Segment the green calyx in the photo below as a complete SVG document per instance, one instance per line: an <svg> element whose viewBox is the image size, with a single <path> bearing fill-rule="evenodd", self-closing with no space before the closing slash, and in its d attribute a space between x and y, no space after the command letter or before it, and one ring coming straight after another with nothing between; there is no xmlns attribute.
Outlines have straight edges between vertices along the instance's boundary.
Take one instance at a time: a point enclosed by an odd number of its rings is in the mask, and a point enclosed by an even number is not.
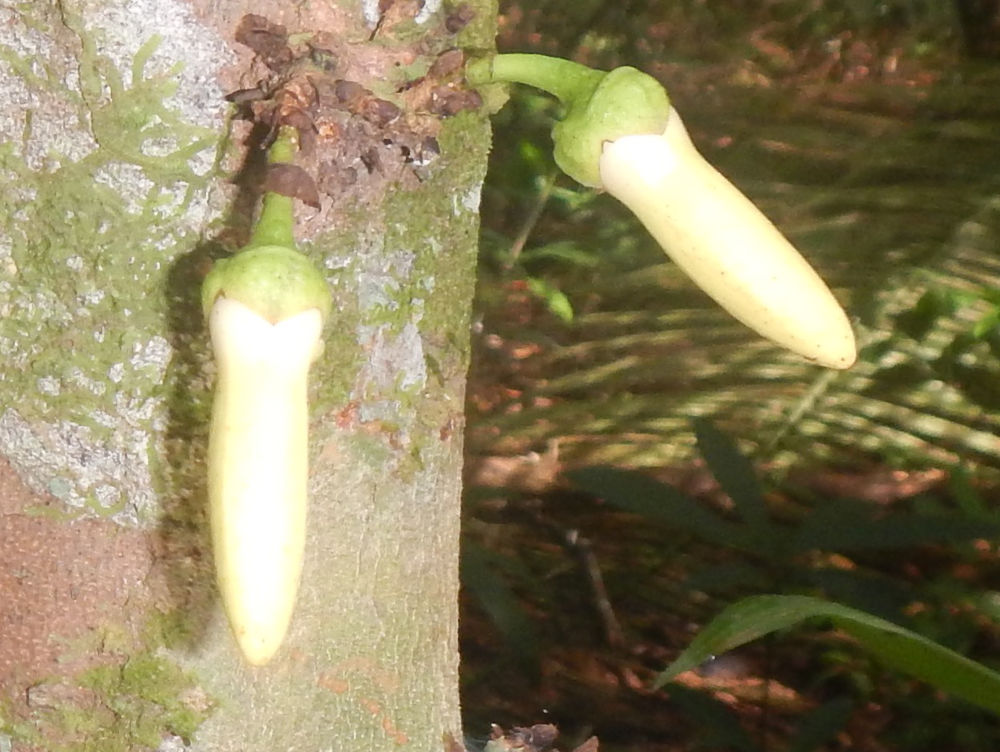
<svg viewBox="0 0 1000 752"><path fill-rule="evenodd" d="M218 296L235 299L247 306L272 323L276 323L311 308L317 308L325 321L332 305L331 296L325 279L308 258L292 248L274 245L261 245L244 249L231 258L218 261L202 284L202 305L207 318Z"/></svg>
<svg viewBox="0 0 1000 752"><path fill-rule="evenodd" d="M262 208L249 243L233 257L216 262L202 284L202 304L206 319L219 295L238 300L273 324L312 308L318 308L324 321L333 305L325 279L308 258L294 248L293 225L293 198L268 191L263 197ZM292 127L282 126L268 153L270 163L291 163L297 150L297 132Z"/></svg>
<svg viewBox="0 0 1000 752"><path fill-rule="evenodd" d="M540 55L502 54L488 60L473 61L467 66L466 75L471 84L506 81L531 85L557 96L566 108L565 117L555 125L552 132L556 164L568 175L584 185L600 188L599 163L604 144L627 135L663 134L671 107L667 92L655 78L632 67L621 67L605 73L567 60Z"/></svg>
<svg viewBox="0 0 1000 752"><path fill-rule="evenodd" d="M665 131L670 108L669 98L663 87L651 76L631 67L620 67L609 72L600 81L589 96L572 101L565 117L555 125L552 132L555 161L564 172L582 184L593 187L601 187L599 164L605 142L612 141L627 135L661 134Z"/></svg>

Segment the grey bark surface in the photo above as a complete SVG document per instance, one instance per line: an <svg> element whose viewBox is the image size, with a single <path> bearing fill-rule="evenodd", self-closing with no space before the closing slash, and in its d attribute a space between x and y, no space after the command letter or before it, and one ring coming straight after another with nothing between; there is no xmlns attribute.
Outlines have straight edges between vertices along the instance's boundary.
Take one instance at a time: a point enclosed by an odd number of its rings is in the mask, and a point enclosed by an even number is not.
<svg viewBox="0 0 1000 752"><path fill-rule="evenodd" d="M0 748L88 750L185 749L210 751L440 749L447 735L460 739L457 637L458 542L464 389L480 190L490 138L485 115L468 109L439 124L440 155L398 181L393 168L325 197L321 210L302 209L297 233L303 250L323 269L335 298L324 353L312 370L309 537L301 589L289 634L275 661L259 669L243 663L217 601L206 526L204 458L213 369L197 295L208 264L245 231L252 190L239 183L249 128L233 121L223 96L255 75L253 54L232 40L242 14L256 12L294 32L325 32L336 41L350 77L376 88L390 70L418 80L442 45L491 45L496 3L471 2L477 16L459 35L446 38L442 3L394 3L398 33L372 37L379 3L359 0L248 3L235 0L76 0L0 3L0 170L6 183L0 223L0 455Z"/></svg>

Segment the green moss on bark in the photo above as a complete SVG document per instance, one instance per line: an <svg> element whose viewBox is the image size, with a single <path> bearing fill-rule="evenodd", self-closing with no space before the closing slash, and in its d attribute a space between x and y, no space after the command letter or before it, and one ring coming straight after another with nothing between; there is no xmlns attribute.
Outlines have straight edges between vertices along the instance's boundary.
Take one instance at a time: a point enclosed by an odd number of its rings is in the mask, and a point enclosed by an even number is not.
<svg viewBox="0 0 1000 752"><path fill-rule="evenodd" d="M161 617L154 617L140 642L128 636L119 626L112 625L68 648L67 654L82 656L102 655L101 662L72 676L34 684L28 691L28 703L36 707L31 719L7 723L0 726L14 740L56 752L132 752L157 749L165 739L175 735L188 742L214 708L214 703L202 690L194 675L182 669L159 651L158 645L162 642ZM3 714L7 718L17 717L8 707Z"/></svg>
<svg viewBox="0 0 1000 752"><path fill-rule="evenodd" d="M66 22L79 41L77 69L61 68L59 53L43 68L22 49L0 44L7 89L18 86L45 100L45 106L73 114L87 129L56 143L38 116L25 115L22 143L10 141L0 146L0 172L8 187L0 213L0 349L6 363L1 387L5 409L0 416L0 446L25 476L49 478L44 490L84 513L135 521L154 515L151 466L160 452L147 439L162 430L170 386L165 381L172 350L166 336L169 308L166 290L172 259L198 241L189 213L195 198L203 201L219 133L187 122L166 103L177 91L177 67L150 73L149 61L160 42L153 36L136 52L127 82L80 21L68 13ZM65 50L67 33L35 19L34 33L54 50Z"/></svg>
<svg viewBox="0 0 1000 752"><path fill-rule="evenodd" d="M381 204L334 218L338 231L302 244L334 289L335 305L325 332L326 353L312 371L314 457L307 570L289 640L273 665L258 671L241 663L227 626L213 615L211 576L205 549L199 455L212 375L197 300L197 263L190 263L201 229L190 220L210 176L198 169L180 175L185 145L194 149L206 133L184 130L169 101L174 72L151 73L140 49L141 80L130 80L127 66L99 55L108 45L96 44L81 56L90 70L64 89L64 105L87 124L98 110L92 139L41 161L15 143L0 170L24 188L14 208L0 210L0 233L13 233L9 287L26 301L8 299L17 329L0 329L0 345L24 361L22 371L1 387L9 405L24 402L24 435L8 426L4 452L26 434L52 441L38 448L48 461L68 455L77 463L54 473L59 497L78 506L94 501L124 522L167 508L159 530L172 604L181 604L174 627L139 646L101 644L102 651L122 659L73 678L121 730L100 748L147 744L158 734L182 734L211 712L196 734L195 748L244 752L273 749L273 738L304 748L347 740L359 749L438 748L444 730L460 738L457 690L457 549L461 418L479 195L490 131L484 115L466 112L443 123L440 158L430 165L425 182L412 191L388 190ZM57 219L66 207L86 222L58 219L58 226L29 237L33 192L41 191ZM65 726L80 729L88 722L77 703L63 703ZM172 661L194 672L221 704L213 714L198 687ZM53 354L26 351L48 336L63 336ZM39 265L33 283L26 285L16 258ZM268 727L270 739L246 732L248 714ZM121 126L139 130L120 144L108 143L108 135ZM191 447L189 456L163 455L164 441ZM117 477L110 468L139 466L143 477ZM171 494L148 495L156 480L170 485ZM169 695L152 693L149 682L163 680ZM494 21L481 10L473 24L485 28ZM77 475L95 463L94 449L102 475ZM105 499L96 491L105 484L120 492ZM43 182L64 180L63 195ZM25 57L25 70L42 75ZM143 143L141 133L162 134Z"/></svg>
<svg viewBox="0 0 1000 752"><path fill-rule="evenodd" d="M376 430L357 434L358 452L370 457L376 443L400 461L399 471L408 474L420 466L424 437L436 435L463 406L435 397L461 389L468 364L469 306L457 303L472 300L474 253L478 229L479 194L490 137L488 125L480 113L466 112L444 122L440 136L441 156L430 177L415 190L392 190L377 210L386 231L378 236L341 230L316 239L313 250L325 253L326 266L337 268L331 280L335 290L341 282L353 284L351 302L344 306L344 295L336 296L342 308L333 312L327 334L326 357L315 367L319 373L334 371L334 379L325 379L314 387L316 415L352 406L357 420ZM372 221L370 210L346 217L347 226L368 227ZM358 353L348 370L344 367L345 353ZM407 448L404 454L395 451L401 444Z"/></svg>

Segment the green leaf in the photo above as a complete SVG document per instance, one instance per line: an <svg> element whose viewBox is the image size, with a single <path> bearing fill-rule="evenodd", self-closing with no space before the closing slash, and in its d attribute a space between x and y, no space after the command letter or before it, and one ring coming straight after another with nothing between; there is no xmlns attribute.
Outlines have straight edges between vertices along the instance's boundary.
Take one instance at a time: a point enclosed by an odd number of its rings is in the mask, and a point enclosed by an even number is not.
<svg viewBox="0 0 1000 752"><path fill-rule="evenodd" d="M963 465L957 465L949 472L948 489L958 507L964 515L981 517L989 514L988 505L973 483L970 471Z"/></svg>
<svg viewBox="0 0 1000 752"><path fill-rule="evenodd" d="M721 546L753 550L753 542L745 528L727 521L702 505L669 485L659 482L640 473L608 467L591 467L568 472L568 478L582 490L599 497L620 508L640 515L671 528L685 530L708 542L715 543Z"/></svg>
<svg viewBox="0 0 1000 752"><path fill-rule="evenodd" d="M978 320L973 327L973 335L978 339L986 338L990 334L995 331L1000 324L1000 309L994 308Z"/></svg>
<svg viewBox="0 0 1000 752"><path fill-rule="evenodd" d="M734 752L759 752L759 748L754 743L731 708L711 695L679 685L674 685L669 692L672 703L681 709L686 720L692 724L698 734L698 748L713 750L728 750Z"/></svg>
<svg viewBox="0 0 1000 752"><path fill-rule="evenodd" d="M955 312L957 305L954 297L944 290L933 288L924 293L913 307L897 316L896 328L914 339L919 340L926 336L937 323L939 319L950 316Z"/></svg>
<svg viewBox="0 0 1000 752"><path fill-rule="evenodd" d="M498 572L504 569L504 558L474 544L463 545L461 556L461 574L462 584L476 599L514 654L523 671L531 676L537 674L539 664L538 641L532 623L517 598Z"/></svg>
<svg viewBox="0 0 1000 752"><path fill-rule="evenodd" d="M747 524L759 531L772 528L767 518L767 511L763 496L752 464L740 451L731 439L714 427L710 421L696 418L693 422L698 449L712 473L724 491L733 501L740 515Z"/></svg>
<svg viewBox="0 0 1000 752"><path fill-rule="evenodd" d="M934 544L957 544L980 538L1000 536L1000 521L980 516L941 514L898 513L878 518L881 511L869 503L845 499L838 499L821 504L804 521L795 534L791 544L794 550L805 551L815 549L829 551L846 552L870 550L887 550Z"/></svg>
<svg viewBox="0 0 1000 752"><path fill-rule="evenodd" d="M710 657L743 645L762 636L813 618L825 618L854 637L873 654L890 666L974 704L1000 714L1000 674L901 626L842 605L806 596L765 595L747 598L729 606L700 632L685 651L656 679L657 689L682 672L695 668Z"/></svg>
<svg viewBox="0 0 1000 752"><path fill-rule="evenodd" d="M835 739L836 735L844 728L854 708L854 702L849 698L843 697L834 699L820 706L805 716L799 724L790 745L788 752L814 752Z"/></svg>
<svg viewBox="0 0 1000 752"><path fill-rule="evenodd" d="M551 312L566 323L572 322L574 315L572 305L565 293L547 281L536 277L528 277L526 281L530 292L536 297L542 300Z"/></svg>
<svg viewBox="0 0 1000 752"><path fill-rule="evenodd" d="M599 258L581 247L576 241L557 241L525 250L521 254L519 260L522 266L540 260L550 260L567 262L572 265L587 268L593 268L599 265Z"/></svg>
<svg viewBox="0 0 1000 752"><path fill-rule="evenodd" d="M551 163L551 159L546 151L529 139L522 139L518 144L518 155L523 162L528 171L540 174L548 171Z"/></svg>

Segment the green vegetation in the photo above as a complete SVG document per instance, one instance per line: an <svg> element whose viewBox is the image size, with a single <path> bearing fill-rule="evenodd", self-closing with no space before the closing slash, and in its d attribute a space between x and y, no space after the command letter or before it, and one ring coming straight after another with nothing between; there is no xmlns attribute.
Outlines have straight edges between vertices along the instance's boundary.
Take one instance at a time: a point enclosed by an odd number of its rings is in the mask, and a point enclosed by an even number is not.
<svg viewBox="0 0 1000 752"><path fill-rule="evenodd" d="M853 317L862 347L860 363L843 375L820 371L743 332L676 272L621 205L557 175L548 130L558 105L522 88L495 118L497 143L484 196L480 292L481 327L470 387L469 488L463 566L467 596L463 648L468 728L554 721L571 740L598 734L602 749L886 750L996 749L996 646L1000 637L997 483L1000 479L1000 297L1000 182L994 165L1000 142L997 64L965 58L963 30L951 5L938 3L648 2L558 4L541 0L510 6L500 50L564 55L599 68L632 65L661 79L704 154L764 209L814 263ZM654 680L681 655L686 673L654 692ZM737 647L776 628L781 634Z"/></svg>
<svg viewBox="0 0 1000 752"><path fill-rule="evenodd" d="M167 737L176 736L188 743L199 726L212 712L214 701L205 694L194 677L149 647L115 627L97 631L97 642L106 655L98 662L92 659L97 647L92 636L70 648L70 653L92 665L82 670L70 681L41 682L29 688L29 702L38 708L32 720L20 721L9 725L0 723L0 729L11 732L14 737L52 752L124 752L160 748ZM142 639L153 646L164 638L160 631L170 617L155 617Z"/></svg>

